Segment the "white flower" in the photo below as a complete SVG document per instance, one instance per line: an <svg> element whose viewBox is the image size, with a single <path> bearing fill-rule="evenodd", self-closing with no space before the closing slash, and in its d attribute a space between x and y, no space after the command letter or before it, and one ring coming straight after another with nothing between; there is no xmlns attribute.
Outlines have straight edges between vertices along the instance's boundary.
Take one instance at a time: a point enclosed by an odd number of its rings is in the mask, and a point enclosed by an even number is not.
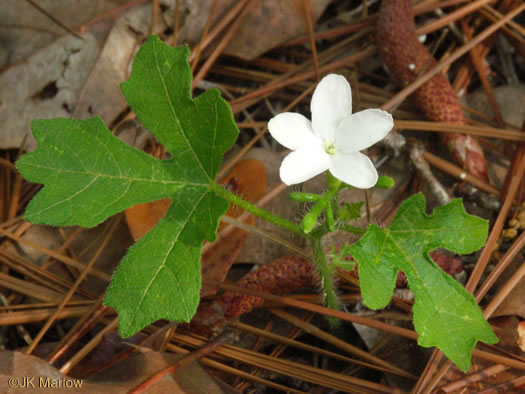
<svg viewBox="0 0 525 394"><path fill-rule="evenodd" d="M352 115L351 87L343 76L331 74L323 78L315 89L311 103L312 122L302 115L295 113L282 113L271 119L268 125L269 131L278 142L292 151L283 161L280 168L280 177L285 184L291 185L303 182L327 170L338 179L352 186L364 189L372 187L376 184L378 177L377 171L369 158L360 152L384 138L394 126L391 114L378 109L368 109Z"/></svg>

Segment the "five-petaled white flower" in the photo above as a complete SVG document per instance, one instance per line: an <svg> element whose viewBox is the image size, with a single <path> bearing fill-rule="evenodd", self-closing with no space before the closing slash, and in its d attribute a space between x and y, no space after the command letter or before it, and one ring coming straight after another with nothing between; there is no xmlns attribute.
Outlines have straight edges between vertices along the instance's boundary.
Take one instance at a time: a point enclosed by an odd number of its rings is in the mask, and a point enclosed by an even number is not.
<svg viewBox="0 0 525 394"><path fill-rule="evenodd" d="M368 109L352 115L351 89L345 77L339 75L331 74L323 78L315 89L311 103L312 121L297 113L282 113L271 119L268 125L269 132L280 144L293 151L283 161L280 168L280 177L285 184L291 185L303 182L327 170L338 179L352 186L364 189L372 187L376 184L378 177L377 171L369 158L360 152L384 138L394 126L391 114L378 109Z"/></svg>

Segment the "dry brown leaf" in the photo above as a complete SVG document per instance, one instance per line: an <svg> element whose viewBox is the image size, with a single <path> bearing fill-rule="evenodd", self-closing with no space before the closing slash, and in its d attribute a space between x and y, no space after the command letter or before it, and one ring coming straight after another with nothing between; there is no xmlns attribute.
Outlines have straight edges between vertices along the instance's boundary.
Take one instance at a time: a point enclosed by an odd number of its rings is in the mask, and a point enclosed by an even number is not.
<svg viewBox="0 0 525 394"><path fill-rule="evenodd" d="M290 249L270 239L256 235L251 235L247 237L246 242L239 255L236 261L247 262L257 264L265 264L282 256L290 254ZM266 168L268 187L269 192L282 183L279 176L279 168L284 157L289 153L288 151L274 152L270 150L262 148L253 148L244 156L247 158L257 159L263 163ZM304 208L301 204L291 203L288 197L289 190L285 190L274 198L264 206L264 209L276 215L291 221L300 221L300 215L304 212ZM291 232L262 219L258 218L255 223L257 227L271 234L275 237L301 247L304 243L304 239ZM235 155L235 148L231 153Z"/></svg>
<svg viewBox="0 0 525 394"><path fill-rule="evenodd" d="M11 0L3 0L0 9L0 20L4 22L0 24L0 69L26 58L35 52L50 45L62 36L67 35L67 31L46 16L27 1ZM34 2L69 28L74 30L91 19L115 7L114 2L107 1L77 0L73 2L64 2L52 0L39 0Z"/></svg>
<svg viewBox="0 0 525 394"><path fill-rule="evenodd" d="M41 393L107 393L128 392L153 375L179 360L183 356L171 354L161 354L153 352L141 354L135 354L111 368L86 379L77 379L65 376L44 360L19 352L5 351L0 353L0 385L3 393L19 393L24 390ZM218 385L197 362L193 362L179 369L173 374L168 375L157 381L148 388L148 393L207 393L218 394L223 392ZM74 388L74 384L81 387Z"/></svg>
<svg viewBox="0 0 525 394"><path fill-rule="evenodd" d="M111 368L94 375L89 378L90 381L103 383L103 385L113 384L113 393L118 392L126 392L137 386L153 375L164 369L168 366L175 363L183 357L183 355L169 354L162 354L154 352L148 352L140 354L135 354ZM147 389L147 393L201 393L220 394L224 393L215 381L200 365L198 361L194 361L157 381Z"/></svg>
<svg viewBox="0 0 525 394"><path fill-rule="evenodd" d="M0 135L0 149L18 148L29 130L29 124L32 119L62 117L85 118L100 116L108 126L127 108L127 104L120 90L120 83L128 78L133 57L144 38L148 36L151 29L151 4L132 7L120 15L116 21L110 17L88 26L82 35L82 40L64 32L52 34L53 40L46 40L30 51L20 52L27 56L25 61L14 64L0 74L0 122L3 126L3 131ZM25 9L25 1L11 1L13 12L8 8L0 8L0 18L5 14L19 13L19 9ZM7 31L0 30L0 44L14 33L18 34L18 29L7 27ZM84 19L62 17L62 11L54 13L67 21L69 26L74 26ZM36 143L30 132L24 148L31 150L36 149ZM76 14L82 14L96 7L83 7L82 3L72 8ZM158 31L165 29L167 25L164 19L160 19ZM41 1L41 6L54 10L49 1ZM68 9L62 5L53 7ZM35 22L38 31L40 22ZM39 20L47 20L44 15Z"/></svg>
<svg viewBox="0 0 525 394"><path fill-rule="evenodd" d="M73 108L92 66L95 62L99 52L98 44L94 35L87 33L82 41L70 35L64 36L48 46L36 52L24 61L8 69L0 75L0 123L4 126L0 136L0 149L18 148L29 129L30 120L41 118L66 117L71 116L67 108ZM33 150L36 146L36 142L30 134L25 147Z"/></svg>
<svg viewBox="0 0 525 394"><path fill-rule="evenodd" d="M514 315L525 319L525 281L521 280L514 288L505 298L500 305L493 314L494 317L501 316L510 316Z"/></svg>
<svg viewBox="0 0 525 394"><path fill-rule="evenodd" d="M517 328L517 344L522 352L525 352L525 322L523 321L521 322L520 322Z"/></svg>
<svg viewBox="0 0 525 394"><path fill-rule="evenodd" d="M256 2L245 18L236 34L225 50L226 54L237 56L244 59L250 60L288 40L306 33L307 29L303 4L303 0L265 0ZM192 44L197 43L200 39L210 11L213 0L195 0L190 3L184 25L181 33L186 40ZM237 0L222 0L218 3L212 19L212 26L216 25L220 18L229 11ZM312 19L314 23L332 0L317 0L311 2Z"/></svg>
<svg viewBox="0 0 525 394"><path fill-rule="evenodd" d="M168 198L148 203L135 205L129 208L125 212L126 220L132 236L135 241L136 241L143 237L147 232L151 230L166 213L171 203L171 199Z"/></svg>
<svg viewBox="0 0 525 394"><path fill-rule="evenodd" d="M493 92L503 117L505 121L518 127L520 127L525 117L525 107L523 103L525 99L525 84L520 84L516 85L506 85L495 87L493 88ZM484 90L480 88L480 90L467 95L465 100L469 106L478 111L491 117L494 116L486 94Z"/></svg>
<svg viewBox="0 0 525 394"><path fill-rule="evenodd" d="M525 298L525 280L520 280L503 299L497 308L490 317L495 318L505 316L515 316L525 320L525 304L523 301ZM513 260L496 281L490 290L493 295L498 294L506 285L523 263L523 259L519 255L513 259Z"/></svg>
<svg viewBox="0 0 525 394"><path fill-rule="evenodd" d="M498 346L500 348L511 353L519 354L519 350L517 345L518 335L517 330L519 323L519 319L515 316L505 316L501 317L495 318L490 321L492 327L494 327L495 332L499 339Z"/></svg>
<svg viewBox="0 0 525 394"><path fill-rule="evenodd" d="M224 185L247 201L254 203L258 200L265 194L267 185L266 178L266 170L264 165L261 161L254 159L245 159L238 162L227 176L222 179L219 183ZM237 217L245 211L232 204L225 214L232 217ZM219 227L219 231L225 226L222 222ZM250 219L250 223L255 221Z"/></svg>

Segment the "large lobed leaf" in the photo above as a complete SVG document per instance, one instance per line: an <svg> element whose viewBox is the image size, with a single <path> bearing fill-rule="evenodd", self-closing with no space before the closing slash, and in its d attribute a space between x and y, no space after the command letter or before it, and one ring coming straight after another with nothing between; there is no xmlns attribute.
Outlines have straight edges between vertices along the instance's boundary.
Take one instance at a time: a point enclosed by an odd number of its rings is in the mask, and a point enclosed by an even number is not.
<svg viewBox="0 0 525 394"><path fill-rule="evenodd" d="M117 268L104 302L119 312L120 333L127 337L154 321L162 318L178 321L189 321L194 314L199 301L201 248L204 240L213 241L220 218L228 208L228 203L211 191L224 152L231 147L238 134L229 106L216 90L210 90L193 100L191 96L191 73L187 60L189 53L188 48L172 48L153 36L142 46L135 59L130 79L121 86L124 96L142 122L166 147L172 156L169 160L157 160L115 138L99 118L87 120L56 119L34 121L31 127L40 148L18 160L17 167L26 179L44 184L44 189L29 203L25 217L32 222L53 225L79 225L90 227L97 225L108 217L133 205L168 197L173 201L166 215L149 233L133 246Z"/></svg>
<svg viewBox="0 0 525 394"><path fill-rule="evenodd" d="M363 299L366 305L374 309L384 308L392 296L398 271L403 270L416 300L413 309L413 319L415 328L419 335L418 342L423 347L437 346L464 371L468 370L472 351L477 341L488 343L497 343L497 338L485 319L474 298L468 291L436 265L429 256L429 252L437 248L445 248L459 254L470 254L482 247L487 237L488 223L482 219L465 213L461 200L457 199L446 205L436 209L431 217L425 214L425 200L423 194L416 194L403 202L391 224L385 229L371 224L365 236L351 248L351 254L358 263L360 283Z"/></svg>

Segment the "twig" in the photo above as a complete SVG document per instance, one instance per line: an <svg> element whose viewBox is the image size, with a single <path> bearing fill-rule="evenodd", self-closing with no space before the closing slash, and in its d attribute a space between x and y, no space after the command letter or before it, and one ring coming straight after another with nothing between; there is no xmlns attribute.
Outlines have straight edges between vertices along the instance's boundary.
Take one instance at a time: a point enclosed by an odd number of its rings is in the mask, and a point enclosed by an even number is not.
<svg viewBox="0 0 525 394"><path fill-rule="evenodd" d="M254 376L247 372L236 369L224 364L205 357L200 360L200 363L207 366L218 370L234 376L238 376L244 379L251 381L270 387L274 388L283 392L298 394L308 394L305 392L301 391L267 380ZM188 350L177 346L170 343L167 346L168 350L180 354L186 354L190 353Z"/></svg>
<svg viewBox="0 0 525 394"><path fill-rule="evenodd" d="M71 34L78 38L82 40L84 40L84 38L76 32L63 23L43 8L32 0L25 0L43 14L51 20L56 24Z"/></svg>
<svg viewBox="0 0 525 394"><path fill-rule="evenodd" d="M103 304L104 295L94 302L90 310L80 319L75 324L55 348L51 354L47 359L50 364L54 363L80 338L84 335L109 308L105 307Z"/></svg>
<svg viewBox="0 0 525 394"><path fill-rule="evenodd" d="M439 392L447 393L454 392L459 392L463 388L471 384L482 380L495 375L501 372L508 370L509 368L505 366L499 365L494 365L472 374L464 377L464 378L451 383L444 386L439 387Z"/></svg>
<svg viewBox="0 0 525 394"><path fill-rule="evenodd" d="M493 269L475 294L476 300L479 302L486 294L504 271L513 260L516 255L520 252L525 245L525 230L513 243L511 247L507 251L503 257L500 260L494 269Z"/></svg>
<svg viewBox="0 0 525 394"><path fill-rule="evenodd" d="M105 334L118 328L118 319L116 318L107 325L81 349L69 360L58 370L62 373L66 374L80 361L99 344L102 340Z"/></svg>
<svg viewBox="0 0 525 394"><path fill-rule="evenodd" d="M213 352L225 343L234 340L236 337L236 333L230 330L223 333L215 339L199 349L178 360L177 362L169 366L150 377L138 386L129 392L131 394L136 394L145 392L149 388L165 376L172 373L207 355Z"/></svg>
<svg viewBox="0 0 525 394"><path fill-rule="evenodd" d="M0 158L0 167L3 167L14 173L17 173L17 169L15 165L10 161L1 157Z"/></svg>
<svg viewBox="0 0 525 394"><path fill-rule="evenodd" d="M237 113L244 108L241 104L252 98L260 96L287 87L296 83L310 79L315 77L315 71L307 71L285 79L280 79L250 93L231 102L232 110L234 114ZM375 54L376 52L376 48L371 46L367 48L347 56L341 59L320 67L319 72L322 74L332 72L336 70L359 62Z"/></svg>
<svg viewBox="0 0 525 394"><path fill-rule="evenodd" d="M23 238L3 229L0 226L0 235L2 235L33 248L34 248L63 263L77 268L81 270L85 269L85 265L69 257L50 249L44 247L36 243ZM111 276L102 271L95 268L92 268L88 273L106 282L110 282Z"/></svg>
<svg viewBox="0 0 525 394"><path fill-rule="evenodd" d="M271 234L255 226L240 221L235 218L225 215L220 220L251 233L256 234L262 237L279 244L287 248L293 252L302 256L310 260L312 257L301 249L297 247L289 242Z"/></svg>
<svg viewBox="0 0 525 394"><path fill-rule="evenodd" d="M304 331L321 339L335 346L340 349L350 353L373 364L374 369L376 365L382 367L398 375L413 379L417 379L415 376L396 366L386 361L340 339L324 331L309 323L307 323L300 319L280 309L271 309L271 312L282 319L300 328Z"/></svg>
<svg viewBox="0 0 525 394"><path fill-rule="evenodd" d="M480 79L490 105L495 117L497 123L499 127L503 128L505 127L505 123L500 109L490 83L485 72L483 64L482 65L481 48L479 47L473 47L470 51L470 57L473 64L477 72ZM469 41L472 40L472 30L463 20L461 25L466 37Z"/></svg>
<svg viewBox="0 0 525 394"><path fill-rule="evenodd" d="M424 158L425 150L422 143L413 139L409 139L409 148L410 158L412 163L429 186L432 193L438 200L441 205L447 204L450 200L450 196L446 190L433 174L428 163Z"/></svg>
<svg viewBox="0 0 525 394"><path fill-rule="evenodd" d="M306 23L310 42L310 47L312 55L313 64L317 81L321 80L320 79L319 66L317 55L316 44L314 36L315 35L314 30L310 0L303 0L303 5L305 16Z"/></svg>
<svg viewBox="0 0 525 394"><path fill-rule="evenodd" d="M180 0L175 0L174 21L174 28L172 40L172 45L177 47L178 43L179 32L180 16ZM193 74L193 70L192 68L192 72Z"/></svg>
<svg viewBox="0 0 525 394"><path fill-rule="evenodd" d="M408 85L394 96L386 103L381 106L381 109L387 111L395 105L406 98L443 69L451 64L469 51L473 47L477 45L494 33L502 26L525 10L525 4L523 4L507 14L506 16L496 23L492 25L476 36L473 40L459 48L447 58L439 62L426 73L412 83Z"/></svg>
<svg viewBox="0 0 525 394"><path fill-rule="evenodd" d="M506 382L490 387L490 389L479 391L478 394L483 394L502 393L506 392L508 393L513 392L521 386L525 383L525 376L521 376Z"/></svg>
<svg viewBox="0 0 525 394"><path fill-rule="evenodd" d="M126 10L127 9L146 2L151 0L131 0L131 1L109 10L101 14L96 16L90 20L84 23L79 29L82 32L89 26L99 21L107 16L111 16L116 19L118 14Z"/></svg>
<svg viewBox="0 0 525 394"><path fill-rule="evenodd" d="M235 21L221 40L212 53L195 76L192 83L192 87L196 86L200 80L204 79L205 76L215 61L222 52L229 42L233 39L234 35L241 26L244 18L251 9L254 3L254 0L244 0L243 3L245 5L243 9Z"/></svg>
<svg viewBox="0 0 525 394"><path fill-rule="evenodd" d="M428 152L425 152L423 156L426 161L430 164L451 175L463 181L465 181L490 194L499 195L499 190L487 183L481 179L469 173L464 169L449 162L439 157Z"/></svg>
<svg viewBox="0 0 525 394"><path fill-rule="evenodd" d="M199 52L204 50L229 23L239 14L244 7L246 1L238 1L228 12L212 30L207 35L202 37L201 41L196 48L194 48L188 60L189 62L193 62L195 54Z"/></svg>
<svg viewBox="0 0 525 394"><path fill-rule="evenodd" d="M151 30L151 35L157 34L156 33L156 27L158 22L159 4L159 0L153 0L152 5L152 11Z"/></svg>
<svg viewBox="0 0 525 394"><path fill-rule="evenodd" d="M497 308L522 279L525 275L525 261L522 261L519 265L520 267L512 276L503 286L498 292L498 293L484 310L484 316L488 319L494 312Z"/></svg>
<svg viewBox="0 0 525 394"><path fill-rule="evenodd" d="M517 191L518 187L523 179L525 171L525 156L521 158L521 162L514 176L506 199L494 224L489 236L476 265L465 287L468 291L473 292L475 289L489 261L490 256L494 248L494 245L498 238Z"/></svg>
<svg viewBox="0 0 525 394"><path fill-rule="evenodd" d="M212 18L218 2L218 0L214 0L210 9L200 42L194 49L192 52L194 54L194 58L191 64L191 71L193 75L198 64L200 56L204 46L203 43L208 34L208 31L212 21Z"/></svg>
<svg viewBox="0 0 525 394"><path fill-rule="evenodd" d="M32 344L26 349L25 354L31 354L45 334L54 322L56 318L85 278L100 255L108 243L122 216L121 215L114 219L113 219L107 235L89 262L84 266L82 271L76 281L63 298L53 315L48 319L35 338Z"/></svg>
<svg viewBox="0 0 525 394"><path fill-rule="evenodd" d="M284 306L288 306L310 311L324 315L334 317L342 320L360 324L377 329L412 340L417 340L418 335L415 331L392 325L365 317L337 310L332 309L302 301L289 297L278 296L221 282L208 280L204 284L211 286L215 286L232 292L248 294L255 297L274 302ZM476 357L493 362L505 365L525 371L525 363L514 359L497 355L484 351L478 349L474 349L472 354Z"/></svg>

